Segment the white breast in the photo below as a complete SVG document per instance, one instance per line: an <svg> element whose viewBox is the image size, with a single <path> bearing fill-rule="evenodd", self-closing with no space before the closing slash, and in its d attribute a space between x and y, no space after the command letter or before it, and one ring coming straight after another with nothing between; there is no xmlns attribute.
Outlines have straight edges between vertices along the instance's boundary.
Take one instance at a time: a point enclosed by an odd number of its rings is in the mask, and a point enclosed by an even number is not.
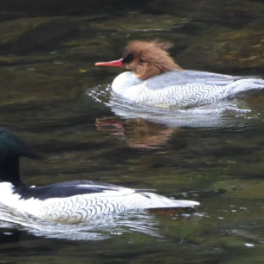
<svg viewBox="0 0 264 264"><path fill-rule="evenodd" d="M113 91L116 93L121 95L129 93L130 90L131 92L131 88L132 86L136 86L142 82L143 81L136 77L136 75L132 72L128 71L120 74L115 78L111 86ZM137 92L133 88L134 92Z"/></svg>
<svg viewBox="0 0 264 264"><path fill-rule="evenodd" d="M35 216L38 216L40 213L40 205L41 201L37 199L32 198L24 200L20 198L22 197L18 194L14 194L14 187L11 183L7 182L3 182L1 183L0 184L0 203L8 207L13 208L23 213L25 212Z"/></svg>

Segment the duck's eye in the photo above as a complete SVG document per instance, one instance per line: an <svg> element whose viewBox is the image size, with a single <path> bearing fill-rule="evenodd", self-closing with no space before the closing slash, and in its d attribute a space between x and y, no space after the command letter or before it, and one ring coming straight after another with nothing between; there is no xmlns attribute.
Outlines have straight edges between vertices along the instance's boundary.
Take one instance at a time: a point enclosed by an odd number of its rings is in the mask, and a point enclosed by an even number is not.
<svg viewBox="0 0 264 264"><path fill-rule="evenodd" d="M127 55L123 60L123 63L130 63L134 58L132 54Z"/></svg>
<svg viewBox="0 0 264 264"><path fill-rule="evenodd" d="M145 61L142 59L139 60L140 63L144 63Z"/></svg>

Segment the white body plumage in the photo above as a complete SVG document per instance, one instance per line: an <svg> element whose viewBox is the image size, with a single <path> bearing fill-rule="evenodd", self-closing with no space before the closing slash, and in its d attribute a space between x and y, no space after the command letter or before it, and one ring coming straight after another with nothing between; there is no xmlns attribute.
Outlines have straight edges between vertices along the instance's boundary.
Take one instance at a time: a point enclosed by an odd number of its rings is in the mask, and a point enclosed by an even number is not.
<svg viewBox="0 0 264 264"><path fill-rule="evenodd" d="M101 190L98 192L74 195L68 197L48 198L44 200L36 197L24 198L22 194L16 193L16 188L10 182L2 182L0 185L0 202L6 206L24 213L32 215L42 220L70 224L88 221L96 217L111 213L122 212L130 210L149 209L161 209L183 207L193 207L199 205L199 202L184 200L174 200L153 193L121 187L113 185L88 184L74 185L73 187L87 188L87 190L97 188ZM27 187L33 189L39 187Z"/></svg>
<svg viewBox="0 0 264 264"><path fill-rule="evenodd" d="M206 72L186 70L176 71L167 72L143 81L136 77L135 73L131 72L126 72L122 73L115 78L112 84L112 88L113 92L131 101L142 105L167 108L171 107L184 108L200 106L205 105L232 97L239 93L251 90L264 88L264 80L259 78L249 77L233 76Z"/></svg>

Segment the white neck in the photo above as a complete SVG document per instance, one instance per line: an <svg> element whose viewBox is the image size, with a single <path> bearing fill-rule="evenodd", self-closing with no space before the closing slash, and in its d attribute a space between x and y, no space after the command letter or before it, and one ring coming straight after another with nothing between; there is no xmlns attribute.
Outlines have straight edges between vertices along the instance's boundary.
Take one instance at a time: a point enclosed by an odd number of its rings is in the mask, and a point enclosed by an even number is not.
<svg viewBox="0 0 264 264"><path fill-rule="evenodd" d="M127 88L128 90L130 86L136 85L142 82L138 77L136 77L135 73L130 71L128 71L118 75L114 80L112 84L112 90L117 93L120 94L124 93Z"/></svg>

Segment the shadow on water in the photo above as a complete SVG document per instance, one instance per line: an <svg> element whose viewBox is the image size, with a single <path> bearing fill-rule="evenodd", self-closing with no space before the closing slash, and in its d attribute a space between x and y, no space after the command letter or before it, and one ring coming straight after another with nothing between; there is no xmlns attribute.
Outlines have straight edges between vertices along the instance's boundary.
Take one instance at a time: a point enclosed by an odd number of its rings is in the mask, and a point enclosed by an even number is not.
<svg viewBox="0 0 264 264"><path fill-rule="evenodd" d="M129 187L157 189L164 196L198 200L202 204L195 213L184 213L172 216L154 215L147 213L111 218L107 224L103 223L60 232L59 227L48 227L44 230L27 218L28 226L14 225L4 221L0 223L0 262L11 263L73 263L128 263L132 262L145 263L246 263L263 262L263 227L264 121L263 95L224 102L213 108L208 107L178 111L143 109L111 99L109 89L102 85L109 84L121 70L94 68L94 62L118 59L127 41L134 39L158 39L170 41L174 44L171 54L183 68L205 70L238 75L263 75L264 63L263 29L264 19L263 15L264 5L263 1L235 0L214 1L208 0L191 1L161 0L135 1L82 0L74 3L68 0L8 0L0 2L0 123L14 130L46 155L50 162L46 164L25 160L21 160L21 176L28 185L41 185L70 180L86 179L102 181ZM1 217L9 218L8 213L1 209Z"/></svg>

